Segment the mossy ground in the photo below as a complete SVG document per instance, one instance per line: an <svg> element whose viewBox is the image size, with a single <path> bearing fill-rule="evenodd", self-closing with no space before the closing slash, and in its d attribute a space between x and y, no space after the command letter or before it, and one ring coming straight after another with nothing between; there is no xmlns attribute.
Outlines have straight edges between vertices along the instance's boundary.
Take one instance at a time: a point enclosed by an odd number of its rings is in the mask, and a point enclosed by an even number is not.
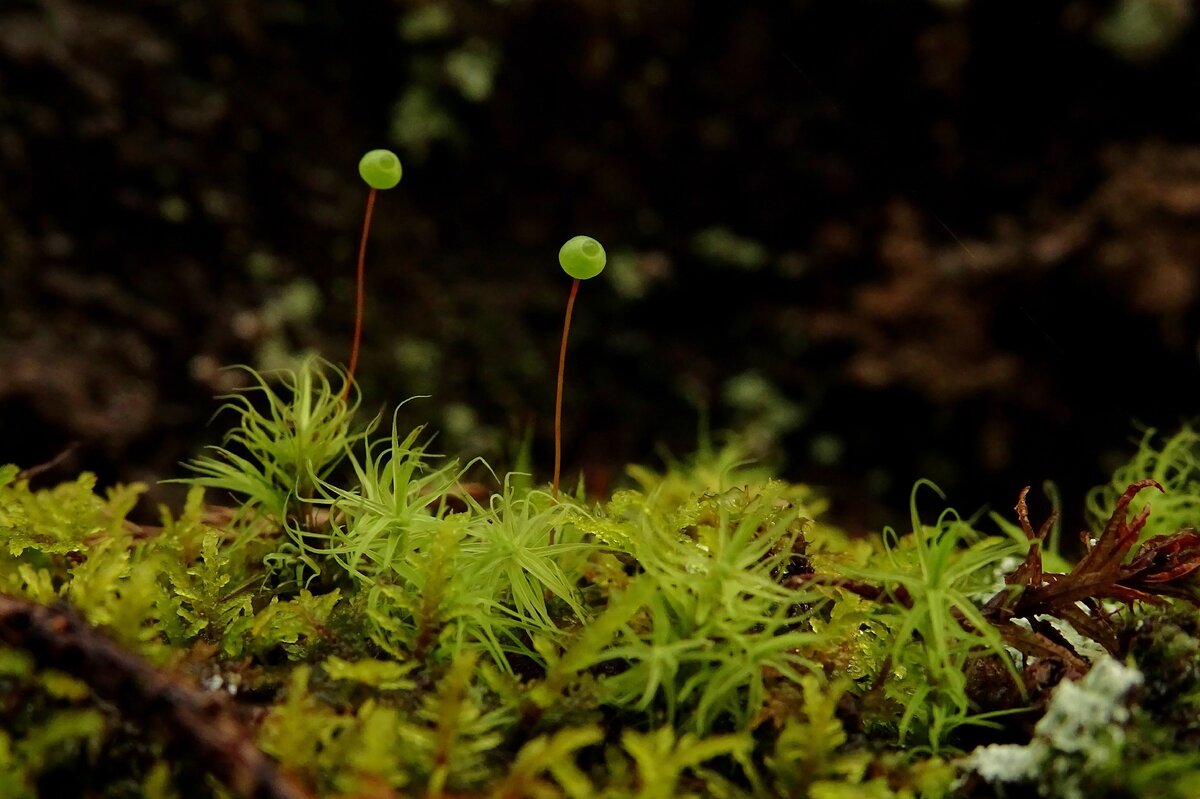
<svg viewBox="0 0 1200 799"><path fill-rule="evenodd" d="M1197 436L1188 428L1163 444L1148 436L1137 458L1090 498L1099 543L1072 567L1048 526L1034 532L1025 514L984 524L940 509L936 490L915 489L910 528L860 540L824 522L821 494L743 463L735 447L709 448L662 471L631 466L629 487L601 500L549 495L522 473L495 475L482 463L457 464L426 453L422 431L399 430L386 419L356 427L356 402L342 402L337 371L313 362L230 402L234 425L223 446L193 462L188 504L153 527L127 522L142 486L116 487L99 496L91 477L35 491L15 466L0 469L0 634L0 793L4 796L262 796L721 797L918 797L1010 795L1191 797L1200 793L1200 638L1192 571L1200 563L1188 533L1200 495ZM1149 476L1169 487L1144 530L1136 515L1126 524L1125 484ZM1053 602L1054 587L1087 584L1087 591ZM1097 566L1118 535L1129 546ZM206 504L233 496L233 509Z"/></svg>

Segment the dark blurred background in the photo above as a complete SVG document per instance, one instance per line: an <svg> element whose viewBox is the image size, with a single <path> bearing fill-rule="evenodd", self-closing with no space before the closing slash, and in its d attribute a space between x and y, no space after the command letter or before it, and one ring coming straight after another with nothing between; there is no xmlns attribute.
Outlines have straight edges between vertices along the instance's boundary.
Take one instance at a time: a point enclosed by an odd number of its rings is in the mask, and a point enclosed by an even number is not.
<svg viewBox="0 0 1200 799"><path fill-rule="evenodd" d="M213 397L238 385L222 365L288 366L308 350L345 362L353 323L353 259L366 191L355 166L366 148L394 147L406 165L402 185L379 198L367 269L369 292L361 379L372 411L417 393L434 396L405 407L406 420L431 422L438 450L507 462L530 425L541 478L549 475L555 358L568 281L555 260L560 243L581 232L606 244L610 267L580 291L567 370L565 471L585 470L595 492L619 483L622 463L693 450L701 425L739 430L755 452L793 478L829 487L835 518L854 528L900 517L913 479L931 477L960 509L1010 508L1021 485L1057 480L1070 510L1128 450L1135 423L1171 428L1197 411L1200 299L1200 38L1195 0L860 0L722 3L693 0L307 0L3 0L0 20L0 460L35 465L78 443L56 474L92 468L105 482L178 476L178 462L221 435Z"/></svg>

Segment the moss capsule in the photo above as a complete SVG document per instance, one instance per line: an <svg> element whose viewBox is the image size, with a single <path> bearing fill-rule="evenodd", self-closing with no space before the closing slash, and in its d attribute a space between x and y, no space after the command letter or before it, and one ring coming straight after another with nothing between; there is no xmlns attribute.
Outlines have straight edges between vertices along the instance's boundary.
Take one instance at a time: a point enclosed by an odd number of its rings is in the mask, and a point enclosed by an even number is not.
<svg viewBox="0 0 1200 799"><path fill-rule="evenodd" d="M377 190L391 189L399 183L402 175L401 162L394 152L384 149L368 151L359 161L359 174L370 188L367 199L357 261L355 327L346 385L342 396L347 399L356 371L362 335L365 289L365 254Z"/></svg>
<svg viewBox="0 0 1200 799"><path fill-rule="evenodd" d="M387 190L393 188L400 182L402 175L402 168L400 160L395 153L385 149L376 149L368 152L362 157L359 163L359 172L363 180L373 189Z"/></svg>
<svg viewBox="0 0 1200 799"><path fill-rule="evenodd" d="M573 280L567 304L560 348L556 390L554 427L555 441L554 466L552 493L555 498L558 494L561 464L561 426L563 389L567 343L573 308L581 280L589 279L598 275L605 268L606 254L599 242L589 236L579 235L567 241L560 249L559 260L561 267ZM553 545L554 533L552 529L549 540Z"/></svg>
<svg viewBox="0 0 1200 799"><path fill-rule="evenodd" d="M575 279L584 280L592 278L600 274L606 265L606 255L603 247L594 239L588 236L580 235L572 238L563 245L559 253L559 262L565 272Z"/></svg>

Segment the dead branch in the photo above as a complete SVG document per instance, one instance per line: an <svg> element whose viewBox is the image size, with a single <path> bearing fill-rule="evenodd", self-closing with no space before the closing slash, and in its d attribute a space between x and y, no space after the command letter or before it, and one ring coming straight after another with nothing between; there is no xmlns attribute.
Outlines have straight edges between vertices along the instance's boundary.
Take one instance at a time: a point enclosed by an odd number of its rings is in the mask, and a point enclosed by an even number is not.
<svg viewBox="0 0 1200 799"><path fill-rule="evenodd" d="M0 642L30 654L39 667L56 669L84 681L97 695L113 703L124 714L163 729L181 750L188 751L237 795L251 799L311 799L311 794L278 768L256 747L250 734L237 719L230 702L220 695L207 693L177 677L159 671L138 656L124 650L65 606L48 607L0 594Z"/></svg>

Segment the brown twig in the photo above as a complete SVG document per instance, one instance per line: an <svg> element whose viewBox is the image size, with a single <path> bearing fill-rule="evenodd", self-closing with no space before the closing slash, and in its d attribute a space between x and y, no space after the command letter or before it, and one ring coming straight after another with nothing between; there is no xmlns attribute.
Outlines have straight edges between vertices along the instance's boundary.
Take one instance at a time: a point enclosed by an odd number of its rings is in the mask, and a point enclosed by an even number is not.
<svg viewBox="0 0 1200 799"><path fill-rule="evenodd" d="M251 799L311 799L311 794L278 768L256 747L250 734L236 718L231 704L220 695L206 693L171 675L159 671L139 657L124 650L65 606L48 607L0 594L0 642L31 654L38 666L63 671L87 683L92 690L125 713L151 723L163 723L166 733L182 751L188 751L237 795Z"/></svg>
<svg viewBox="0 0 1200 799"><path fill-rule="evenodd" d="M69 444L49 461L21 470L17 475L17 479L29 481L56 468L76 453L80 446L80 442L74 441Z"/></svg>

